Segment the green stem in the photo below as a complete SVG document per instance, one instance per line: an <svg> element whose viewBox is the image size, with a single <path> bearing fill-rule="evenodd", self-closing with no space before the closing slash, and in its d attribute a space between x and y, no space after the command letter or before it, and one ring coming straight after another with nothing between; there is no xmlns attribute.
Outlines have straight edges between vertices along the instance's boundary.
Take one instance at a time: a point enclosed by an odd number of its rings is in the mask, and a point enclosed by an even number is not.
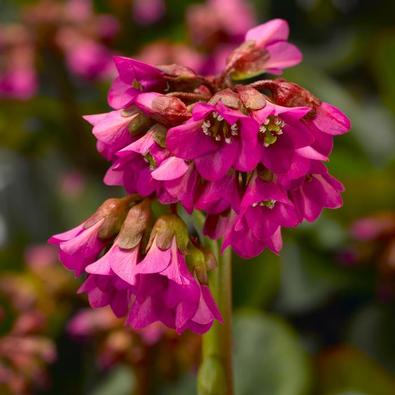
<svg viewBox="0 0 395 395"><path fill-rule="evenodd" d="M209 276L209 286L221 312L224 322L223 324L216 322L208 333L203 336L202 363L199 372L198 383L199 395L233 395L232 347L232 283L231 250L227 249L221 256L219 245L214 242L210 242L213 251L217 258L218 266Z"/></svg>

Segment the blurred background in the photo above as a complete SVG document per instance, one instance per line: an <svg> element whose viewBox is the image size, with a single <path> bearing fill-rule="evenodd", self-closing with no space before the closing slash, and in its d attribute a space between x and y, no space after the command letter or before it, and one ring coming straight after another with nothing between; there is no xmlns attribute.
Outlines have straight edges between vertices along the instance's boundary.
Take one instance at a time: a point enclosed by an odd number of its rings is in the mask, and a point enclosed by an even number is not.
<svg viewBox="0 0 395 395"><path fill-rule="evenodd" d="M305 56L303 64L285 73L285 77L306 87L322 99L340 107L353 120L352 132L337 139L329 168L346 186L343 209L325 212L315 224L306 224L285 234L285 246L279 258L270 253L249 261L234 258L234 317L236 395L395 395L395 16L394 0L208 0L199 2L190 0L0 0L0 395L130 395L195 395L195 375L199 360L200 338L190 333L180 337L160 326L153 326L140 333L131 333L106 310L91 311L85 298L77 295L78 281L57 262L56 252L45 243L50 235L75 226L91 214L104 198L122 193L101 184L107 164L96 151L89 125L82 120L81 115L109 111L105 95L114 72L111 60L113 54L132 56L154 64L181 63L208 75L219 68L229 50L242 41L244 33L255 24L277 17L288 19L291 29L290 41L299 45Z"/></svg>

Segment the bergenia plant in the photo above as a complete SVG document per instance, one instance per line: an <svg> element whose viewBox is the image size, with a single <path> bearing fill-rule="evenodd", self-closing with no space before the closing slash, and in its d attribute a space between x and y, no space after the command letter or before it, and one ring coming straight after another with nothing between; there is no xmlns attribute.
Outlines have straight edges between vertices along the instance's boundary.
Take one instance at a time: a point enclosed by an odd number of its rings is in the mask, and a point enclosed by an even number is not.
<svg viewBox="0 0 395 395"><path fill-rule="evenodd" d="M301 62L301 52L288 41L288 23L277 18L247 31L244 43L230 54L225 67L219 75L204 77L185 67L172 64L156 66L121 56L114 59L118 74L109 91L110 112L84 117L92 125L98 151L112 163L104 178L105 184L125 187L126 197L107 200L92 216L74 229L51 237L50 242L59 246L61 262L78 276L86 276L79 292L86 293L93 309L109 305L116 316L124 318L124 323L138 330L158 321L180 333L189 330L203 335L203 356L199 379L200 394L232 394L231 351L231 251L245 258L257 257L266 248L278 254L282 247L282 229L295 227L303 221L315 221L324 208L340 208L343 185L330 175L325 165L333 148L333 137L348 132L351 123L339 109L320 100L301 86L283 79L261 79L263 74L280 74L283 69Z"/></svg>

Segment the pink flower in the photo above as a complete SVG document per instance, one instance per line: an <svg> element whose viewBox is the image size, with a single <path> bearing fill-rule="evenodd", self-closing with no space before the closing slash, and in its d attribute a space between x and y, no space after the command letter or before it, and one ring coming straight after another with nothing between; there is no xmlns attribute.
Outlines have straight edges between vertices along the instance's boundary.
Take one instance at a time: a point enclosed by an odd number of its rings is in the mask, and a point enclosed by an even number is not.
<svg viewBox="0 0 395 395"><path fill-rule="evenodd" d="M202 188L200 192L199 197L196 203L195 208L202 210L210 214L219 214L224 212L229 209L231 209L239 212L241 200L241 188L237 178L236 172L232 171L219 180L207 182Z"/></svg>
<svg viewBox="0 0 395 395"><path fill-rule="evenodd" d="M116 152L123 148L132 142L133 140L131 133L128 129L129 124L140 115L138 111L130 112L120 110L107 113L84 116L84 119L94 126L92 132L98 141L97 146L98 150L106 159L110 160L114 159Z"/></svg>
<svg viewBox="0 0 395 395"><path fill-rule="evenodd" d="M169 150L178 157L189 160L193 160L199 173L207 180L215 181L223 177L231 167L243 171L253 170L258 159L249 153L254 150L257 143L257 136L258 124L250 117L245 115L239 111L228 107L220 101L216 104L197 103L194 107L192 113L192 119L181 125L168 129L166 143Z"/></svg>
<svg viewBox="0 0 395 395"><path fill-rule="evenodd" d="M73 37L73 34L67 34L68 32L64 31L58 38L60 44L64 49L68 66L72 72L79 76L89 80L94 80L99 78L112 76L112 52L103 45L93 40L79 37Z"/></svg>
<svg viewBox="0 0 395 395"><path fill-rule="evenodd" d="M250 155L256 155L264 166L276 173L283 173L288 171L294 159L296 153L298 149L311 145L314 141L313 135L304 125L300 120L311 111L309 107L283 107L267 102L266 106L260 110L254 112L254 116L259 124L259 143L257 146L257 152Z"/></svg>
<svg viewBox="0 0 395 395"><path fill-rule="evenodd" d="M49 243L59 246L59 258L67 269L73 271L76 276L80 276L83 272L85 268L89 263L93 262L100 252L105 246L105 242L99 238L98 233L104 220L104 218L86 229L84 223L66 232L55 235L49 239Z"/></svg>
<svg viewBox="0 0 395 395"><path fill-rule="evenodd" d="M146 63L159 65L168 64L176 64L184 66L196 71L201 71L204 61L203 55L189 46L184 44L174 43L162 40L159 40L144 46L138 57L142 61Z"/></svg>
<svg viewBox="0 0 395 395"><path fill-rule="evenodd" d="M111 310L103 308L103 309L96 310L84 309L78 312L69 322L67 326L67 330L72 336L79 337L85 337L92 336L98 333L109 330L116 326L117 321L113 314Z"/></svg>
<svg viewBox="0 0 395 395"><path fill-rule="evenodd" d="M113 82L108 94L108 104L115 109L125 108L130 105L141 92L158 91L162 90L164 87L164 82L163 73L158 69L152 66L136 60L127 57L115 56L114 60L117 70L118 76Z"/></svg>
<svg viewBox="0 0 395 395"><path fill-rule="evenodd" d="M166 8L164 0L133 0L133 8L134 18L136 22L142 25L148 25L156 22L163 17L164 13L165 15Z"/></svg>
<svg viewBox="0 0 395 395"><path fill-rule="evenodd" d="M112 237L119 231L119 221L125 218L129 205L133 200L133 196L119 199L108 199L100 206L94 215L80 225L68 231L52 236L48 242L59 247L59 258L67 269L73 271L76 276L80 276L88 265L94 262L99 254L104 248Z"/></svg>
<svg viewBox="0 0 395 395"><path fill-rule="evenodd" d="M330 208L334 209L342 206L342 199L341 194L344 190L343 185L335 178L330 175L329 174L325 166L320 163L313 163L307 175L301 179L297 181L298 187L291 189L290 194L291 197L300 214L301 219L305 219L310 222L315 221L318 217L324 208Z"/></svg>
<svg viewBox="0 0 395 395"><path fill-rule="evenodd" d="M259 176L255 175L251 180L243 197L240 208L240 213L235 216L231 229L225 236L223 245L223 249L230 245L242 256L248 258L254 256L258 250L260 253L266 246L275 252L278 252L281 245L281 238L280 227L294 227L300 222L297 210L292 202L288 197L286 192L280 185L262 180Z"/></svg>
<svg viewBox="0 0 395 395"><path fill-rule="evenodd" d="M188 329L200 334L206 332L211 326L215 319L222 321L221 316L207 286L201 284L193 277L188 268L184 256L178 248L174 237L168 249L163 250L158 247L155 239L145 258L139 264L137 268L140 277L136 289L136 296L128 316L128 323L135 329L139 329L159 320L169 327L175 328L179 334Z"/></svg>
<svg viewBox="0 0 395 395"><path fill-rule="evenodd" d="M264 51L267 55L267 59L264 64L265 71L274 74L280 74L284 68L294 66L301 62L302 58L302 54L296 46L287 42L289 34L289 27L287 21L280 19L273 19L268 22L253 28L248 31L245 37L245 42L253 42L256 47Z"/></svg>
<svg viewBox="0 0 395 395"><path fill-rule="evenodd" d="M119 318L124 317L128 312L130 296L132 295L133 289L130 285L113 275L109 276L93 275L89 275L86 280L79 289L77 293L87 293L89 303L92 308L99 308L107 306L110 306L115 316Z"/></svg>
<svg viewBox="0 0 395 395"><path fill-rule="evenodd" d="M37 79L34 62L35 62L35 53L29 32L22 26L14 25L8 26L0 26L0 60L2 64L0 72L0 98L11 98L21 100L26 100L32 97L37 92Z"/></svg>
<svg viewBox="0 0 395 395"><path fill-rule="evenodd" d="M119 185L124 186L129 193L138 193L142 196L147 196L154 192L159 187L160 183L152 177L153 170L163 162L169 155L168 151L162 148L154 139L154 134L157 129L153 128L149 132L117 153L118 158L107 172L103 181L108 185Z"/></svg>

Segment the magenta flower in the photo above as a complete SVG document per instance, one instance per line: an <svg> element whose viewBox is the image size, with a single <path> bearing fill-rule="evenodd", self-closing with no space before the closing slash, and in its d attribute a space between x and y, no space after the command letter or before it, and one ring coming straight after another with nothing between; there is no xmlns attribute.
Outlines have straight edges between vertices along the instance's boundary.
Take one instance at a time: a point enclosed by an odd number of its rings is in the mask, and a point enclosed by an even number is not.
<svg viewBox="0 0 395 395"><path fill-rule="evenodd" d="M232 171L219 180L207 182L200 192L199 197L196 203L195 208L202 210L210 214L219 214L224 212L229 209L231 209L239 212L241 200L241 189L237 177L236 172Z"/></svg>
<svg viewBox="0 0 395 395"><path fill-rule="evenodd" d="M72 72L81 77L89 80L93 80L105 77L110 77L113 71L112 57L112 53L108 48L92 39L83 38L78 36L74 36L73 32L64 31L58 34L58 44L61 45L65 53L67 63L68 67Z"/></svg>
<svg viewBox="0 0 395 395"><path fill-rule="evenodd" d="M113 82L108 94L108 102L111 107L115 109L120 109L129 106L141 92L156 91L161 91L165 85L163 76L164 74L158 69L152 66L131 58L116 56L114 60L117 70L118 76Z"/></svg>
<svg viewBox="0 0 395 395"><path fill-rule="evenodd" d="M147 196L154 192L160 185L160 182L156 180L152 177L152 173L169 155L168 151L162 148L155 140L154 136L157 129L154 127L142 137L124 148L117 153L118 158L107 172L103 181L108 185L117 185L124 186L129 193L138 193L142 196Z"/></svg>
<svg viewBox="0 0 395 395"><path fill-rule="evenodd" d="M257 162L257 158L250 154L256 148L258 125L256 121L237 110L229 107L220 101L216 104L197 103L194 107L192 113L192 119L181 125L168 129L166 143L169 150L178 157L189 160L193 160L199 173L207 180L215 181L223 177L231 167L243 171L253 170Z"/></svg>
<svg viewBox="0 0 395 395"><path fill-rule="evenodd" d="M330 135L339 135L343 134L347 132L351 129L351 123L345 114L336 107L330 104L322 101L316 109L316 113L311 122L321 131Z"/></svg>
<svg viewBox="0 0 395 395"><path fill-rule="evenodd" d="M254 175L249 184L241 202L240 213L235 217L232 228L225 237L223 245L223 249L230 245L243 257L251 257L251 251L262 251L265 246L276 252L280 251L279 250L281 236L280 231L280 227L294 227L300 222L297 211L293 203L288 197L286 192L280 185L262 180L259 176ZM247 247L242 246L244 241Z"/></svg>
<svg viewBox="0 0 395 395"><path fill-rule="evenodd" d="M248 31L245 37L245 42L253 42L256 48L260 49L265 52L266 59L264 63L264 71L274 74L281 74L282 70L289 67L294 66L301 62L302 58L302 55L299 49L294 45L287 42L289 34L289 27L287 21L280 19L273 19L273 20L253 28Z"/></svg>
<svg viewBox="0 0 395 395"><path fill-rule="evenodd" d="M166 9L165 0L133 0L133 8L134 18L136 22L142 25L148 25L156 22L164 16Z"/></svg>
<svg viewBox="0 0 395 395"><path fill-rule="evenodd" d="M94 126L92 132L97 139L97 146L98 150L106 159L111 160L115 158L115 153L129 144L133 141L132 136L128 129L129 124L138 117L141 115L138 111L133 112L120 110L107 113L84 116L84 119Z"/></svg>
<svg viewBox="0 0 395 395"><path fill-rule="evenodd" d="M264 108L254 112L254 116L259 124L259 143L257 146L257 152L251 154L257 156L263 165L276 173L283 173L288 171L293 161L297 150L303 147L310 146L314 141L313 134L304 125L300 120L311 111L309 107L283 107L267 102Z"/></svg>
<svg viewBox="0 0 395 395"><path fill-rule="evenodd" d="M157 191L159 201L164 204L168 204L181 203L187 212L191 213L195 207L195 203L198 187L198 183L200 178L193 164L187 165L184 160L173 156L171 156L164 160L159 167L152 171L151 176L157 181L161 182L160 187Z"/></svg>
<svg viewBox="0 0 395 395"><path fill-rule="evenodd" d="M159 321L181 333L188 329L200 334L206 332L211 326L215 319L221 321L221 316L209 291L207 286L201 285L188 269L185 258L180 250L174 237L169 248L163 250L158 247L156 238L154 239L151 247L146 256L137 267L137 271L140 275L136 289L136 297L129 312L128 323L135 329L140 329L154 322Z"/></svg>
<svg viewBox="0 0 395 395"><path fill-rule="evenodd" d="M59 246L59 258L66 268L74 272L75 276L80 276L88 265L94 262L99 254L104 248L112 237L119 231L119 222L125 218L129 205L133 200L133 196L129 196L121 199L108 199L100 206L94 215L80 225L68 231L53 236L49 239L49 243Z"/></svg>
<svg viewBox="0 0 395 395"><path fill-rule="evenodd" d="M109 305L117 318L125 317L128 311L130 297L132 293L133 289L129 284L114 276L89 275L86 280L79 289L78 293L87 293L89 303L92 308L99 308L107 306Z"/></svg>
<svg viewBox="0 0 395 395"><path fill-rule="evenodd" d="M104 218L87 228L84 223L68 231L53 236L49 239L49 243L59 246L59 258L66 268L73 272L76 276L80 276L83 272L85 268L89 263L93 262L106 245L105 241L101 240L98 235L100 228L104 221Z"/></svg>
<svg viewBox="0 0 395 395"><path fill-rule="evenodd" d="M329 174L325 166L316 162L312 164L308 174L296 182L300 185L290 191L290 195L298 210L301 218L311 222L316 220L324 208L329 208L334 209L342 206L342 199L341 194L344 190L344 186L335 178L330 175Z"/></svg>

